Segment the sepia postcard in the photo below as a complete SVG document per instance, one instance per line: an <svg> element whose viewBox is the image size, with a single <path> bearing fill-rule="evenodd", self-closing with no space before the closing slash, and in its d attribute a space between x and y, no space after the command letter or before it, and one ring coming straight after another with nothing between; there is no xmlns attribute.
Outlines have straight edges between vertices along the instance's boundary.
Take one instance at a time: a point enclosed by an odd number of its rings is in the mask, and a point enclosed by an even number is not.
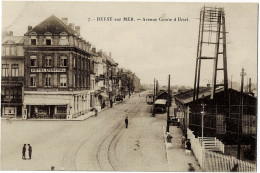
<svg viewBox="0 0 260 173"><path fill-rule="evenodd" d="M1 92L1 171L83 171L186 172L257 172L257 127L258 77L257 73L258 37L258 3L249 3L163 2L103 2L71 1L2 1Z"/></svg>

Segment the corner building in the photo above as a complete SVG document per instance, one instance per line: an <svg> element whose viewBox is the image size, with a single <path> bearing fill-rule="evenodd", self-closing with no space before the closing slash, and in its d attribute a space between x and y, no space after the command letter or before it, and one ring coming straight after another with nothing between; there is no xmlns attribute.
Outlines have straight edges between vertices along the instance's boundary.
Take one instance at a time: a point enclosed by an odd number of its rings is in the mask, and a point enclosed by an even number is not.
<svg viewBox="0 0 260 173"><path fill-rule="evenodd" d="M33 28L28 25L28 31L24 36L24 48L25 52L24 71L25 78L24 82L24 105L23 118L55 118L70 119L75 118L86 113L91 109L90 105L91 101L90 94L90 88L91 84L90 78L94 73L90 59L93 55L90 51L91 45L80 36L80 27L68 22L68 18L62 18L62 20L54 16L51 16Z"/></svg>

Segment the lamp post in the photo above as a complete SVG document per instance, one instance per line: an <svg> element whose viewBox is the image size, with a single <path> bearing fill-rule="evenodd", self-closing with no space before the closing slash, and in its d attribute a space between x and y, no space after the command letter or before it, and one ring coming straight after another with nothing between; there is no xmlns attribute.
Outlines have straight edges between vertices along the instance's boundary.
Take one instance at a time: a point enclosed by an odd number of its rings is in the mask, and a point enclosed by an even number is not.
<svg viewBox="0 0 260 173"><path fill-rule="evenodd" d="M168 109L167 114L167 123L166 132L169 132L170 115L169 116L170 112L170 100L171 102L170 97L171 99L170 94L170 76L169 74L168 83L168 94L167 105Z"/></svg>
<svg viewBox="0 0 260 173"><path fill-rule="evenodd" d="M206 104L203 103L201 104L202 108L202 113L201 111L202 118L201 122L202 128L202 141L203 143L204 135L204 120L205 112L205 108Z"/></svg>

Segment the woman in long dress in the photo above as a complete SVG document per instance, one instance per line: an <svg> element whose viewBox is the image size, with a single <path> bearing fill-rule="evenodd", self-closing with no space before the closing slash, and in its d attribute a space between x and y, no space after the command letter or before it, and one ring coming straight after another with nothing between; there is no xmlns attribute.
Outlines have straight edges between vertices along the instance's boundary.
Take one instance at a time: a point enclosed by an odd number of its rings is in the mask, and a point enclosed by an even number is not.
<svg viewBox="0 0 260 173"><path fill-rule="evenodd" d="M29 148L28 143L26 146L25 159L28 160L29 158Z"/></svg>

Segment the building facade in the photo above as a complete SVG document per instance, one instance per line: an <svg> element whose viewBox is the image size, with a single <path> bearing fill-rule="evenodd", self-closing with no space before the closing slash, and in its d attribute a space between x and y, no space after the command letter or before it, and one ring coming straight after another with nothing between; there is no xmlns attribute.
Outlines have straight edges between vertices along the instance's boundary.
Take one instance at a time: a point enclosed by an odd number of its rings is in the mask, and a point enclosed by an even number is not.
<svg viewBox="0 0 260 173"><path fill-rule="evenodd" d="M4 32L2 35L2 68L1 75L2 73L1 86L1 117L5 117L8 116L14 118L18 118L22 116L23 93L24 69L24 51L23 47L24 37L22 36L13 36L13 32L11 31L9 32Z"/></svg>
<svg viewBox="0 0 260 173"><path fill-rule="evenodd" d="M70 119L75 118L89 111L93 105L92 100L94 88L93 86L94 82L93 79L95 78L93 68L94 63L91 60L92 54L90 50L91 45L80 36L80 27L70 23L68 25L68 19L63 17L62 21L53 15L48 18L33 28L34 27L28 26L28 31L24 36L25 42L24 40L25 59L24 63L25 69L24 74L25 78L24 91L24 118L59 118Z"/></svg>

